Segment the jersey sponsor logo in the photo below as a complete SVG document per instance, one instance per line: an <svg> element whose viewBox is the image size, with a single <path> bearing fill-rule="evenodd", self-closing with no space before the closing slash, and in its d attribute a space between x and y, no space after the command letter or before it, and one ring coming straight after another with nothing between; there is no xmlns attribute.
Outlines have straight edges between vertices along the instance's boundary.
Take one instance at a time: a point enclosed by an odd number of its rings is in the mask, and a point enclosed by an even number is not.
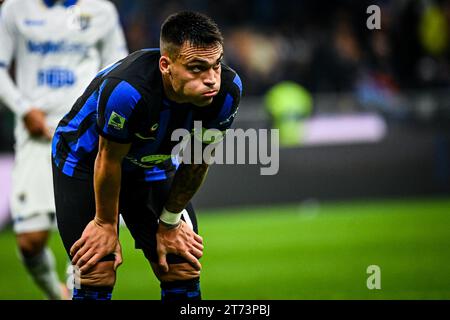
<svg viewBox="0 0 450 320"><path fill-rule="evenodd" d="M153 136L144 136L139 133L135 133L135 136L141 139L146 140L156 140L156 137L152 135ZM158 129L159 125L160 124L156 123L155 124L154 123L150 129L150 133L152 134Z"/></svg>
<svg viewBox="0 0 450 320"><path fill-rule="evenodd" d="M165 155L157 154L155 155L150 155L144 156L139 160L135 158L128 155L124 158L126 159L135 165L144 168L148 169L154 167L154 166L164 162L172 157L172 155Z"/></svg>
<svg viewBox="0 0 450 320"><path fill-rule="evenodd" d="M141 158L141 162L143 163L156 165L165 161L171 158L171 155L148 155Z"/></svg>
<svg viewBox="0 0 450 320"><path fill-rule="evenodd" d="M76 81L76 77L73 71L69 69L59 68L49 68L51 69L38 70L38 86L47 86L51 88L59 88L67 86L73 86Z"/></svg>
<svg viewBox="0 0 450 320"><path fill-rule="evenodd" d="M113 111L111 114L111 115L108 122L108 126L112 127L118 130L120 130L124 128L125 123L126 119L117 113Z"/></svg>
<svg viewBox="0 0 450 320"><path fill-rule="evenodd" d="M63 40L55 42L56 41L46 41L40 42L29 40L27 43L27 48L30 53L40 54L42 55L55 54L70 53L74 53L82 55L86 54L87 50L88 50L88 46L82 43L71 43Z"/></svg>
<svg viewBox="0 0 450 320"><path fill-rule="evenodd" d="M137 133L135 133L135 136L141 139L146 140L156 140L156 138L152 136L148 137L142 136L141 134Z"/></svg>
<svg viewBox="0 0 450 320"><path fill-rule="evenodd" d="M25 19L24 22L24 24L31 27L36 26L42 26L46 24L46 21L41 19L42 20Z"/></svg>

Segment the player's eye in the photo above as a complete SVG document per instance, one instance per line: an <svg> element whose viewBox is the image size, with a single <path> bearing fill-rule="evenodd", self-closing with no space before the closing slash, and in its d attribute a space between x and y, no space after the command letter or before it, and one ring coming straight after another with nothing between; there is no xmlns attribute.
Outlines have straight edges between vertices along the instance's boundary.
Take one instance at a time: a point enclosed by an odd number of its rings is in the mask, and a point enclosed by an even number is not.
<svg viewBox="0 0 450 320"><path fill-rule="evenodd" d="M190 71L193 73L201 73L199 72L203 71L202 67L198 66L189 66L188 69Z"/></svg>

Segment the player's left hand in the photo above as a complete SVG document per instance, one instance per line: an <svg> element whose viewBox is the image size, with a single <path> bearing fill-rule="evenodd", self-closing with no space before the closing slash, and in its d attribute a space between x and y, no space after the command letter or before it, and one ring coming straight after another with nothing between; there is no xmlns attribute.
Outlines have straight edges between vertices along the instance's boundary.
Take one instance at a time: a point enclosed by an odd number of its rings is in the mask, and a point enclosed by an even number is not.
<svg viewBox="0 0 450 320"><path fill-rule="evenodd" d="M118 243L117 228L114 224L108 223L103 223L95 219L87 225L80 239L74 243L70 250L70 253L73 258L71 263L81 269L80 270L81 273L85 272L97 264L100 259L109 254L120 252L120 246L117 248ZM119 260L114 263L116 265ZM121 253L120 255L120 261L121 259Z"/></svg>
<svg viewBox="0 0 450 320"><path fill-rule="evenodd" d="M187 225L185 221L181 220L179 225L174 228L168 228L160 223L156 234L157 244L157 251L159 259L158 264L162 271L167 273L169 270L169 266L166 257L169 253L178 255L184 258L197 270L201 270L201 265L198 259L203 255L203 238L197 234Z"/></svg>

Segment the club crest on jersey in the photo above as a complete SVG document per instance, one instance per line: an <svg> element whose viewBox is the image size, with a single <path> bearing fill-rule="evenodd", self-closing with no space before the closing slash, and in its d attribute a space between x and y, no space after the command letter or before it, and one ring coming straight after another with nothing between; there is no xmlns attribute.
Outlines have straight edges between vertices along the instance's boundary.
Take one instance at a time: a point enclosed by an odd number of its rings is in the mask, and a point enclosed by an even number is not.
<svg viewBox="0 0 450 320"><path fill-rule="evenodd" d="M87 15L81 15L79 18L79 29L83 31L89 28L90 24L91 17Z"/></svg>
<svg viewBox="0 0 450 320"><path fill-rule="evenodd" d="M81 16L80 14L79 20L80 30L84 30L83 31L89 28L91 21L91 16L86 14L82 14Z"/></svg>
<svg viewBox="0 0 450 320"><path fill-rule="evenodd" d="M156 122L150 129L151 132L153 132L157 130L159 126L158 122L157 124Z"/></svg>
<svg viewBox="0 0 450 320"><path fill-rule="evenodd" d="M68 8L69 12L70 12L70 16L68 20L68 25L70 29L73 29L83 31L89 28L91 23L91 16L87 14L81 12L81 9L76 5L75 5Z"/></svg>
<svg viewBox="0 0 450 320"><path fill-rule="evenodd" d="M111 115L108 122L108 126L112 127L118 130L120 130L124 128L125 123L126 119L120 115L113 111L111 114Z"/></svg>

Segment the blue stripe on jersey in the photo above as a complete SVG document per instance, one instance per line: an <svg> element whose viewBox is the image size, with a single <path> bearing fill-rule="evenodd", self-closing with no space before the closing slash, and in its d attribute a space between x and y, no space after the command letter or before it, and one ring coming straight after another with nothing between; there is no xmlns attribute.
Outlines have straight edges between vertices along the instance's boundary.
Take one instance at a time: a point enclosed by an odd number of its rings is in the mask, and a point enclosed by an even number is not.
<svg viewBox="0 0 450 320"><path fill-rule="evenodd" d="M91 95L77 114L66 126L62 127L58 127L57 132L61 132L63 133L71 131L76 131L79 127L82 122L90 115L94 112L96 111L97 106L97 102L98 96L97 92L95 92L91 94Z"/></svg>
<svg viewBox="0 0 450 320"><path fill-rule="evenodd" d="M76 4L78 0L67 0L63 2L63 4L65 7L69 7L74 5ZM51 7L56 4L56 0L43 0L47 7Z"/></svg>
<svg viewBox="0 0 450 320"><path fill-rule="evenodd" d="M123 139L127 139L128 131L123 128L116 128L109 126L109 120L111 116L112 112L114 112L124 118L128 121L134 108L141 98L141 94L132 86L126 81L121 81L114 89L110 95L106 104L104 118L105 116L105 124L103 128L103 132L114 136Z"/></svg>
<svg viewBox="0 0 450 320"><path fill-rule="evenodd" d="M107 79L103 81L100 86L98 92L99 92L98 96L100 97L102 94L102 92L104 88L108 82L109 79Z"/></svg>
<svg viewBox="0 0 450 320"><path fill-rule="evenodd" d="M52 139L52 157L57 167L58 166L59 168L60 157L59 152L58 154L56 148L58 143L60 139L60 135L58 134L57 136L56 131Z"/></svg>
<svg viewBox="0 0 450 320"><path fill-rule="evenodd" d="M145 181L157 181L166 179L167 177L165 170L163 170L157 167L155 167L151 169L147 169L145 172L145 178L144 176Z"/></svg>
<svg viewBox="0 0 450 320"><path fill-rule="evenodd" d="M230 114L233 102L233 97L229 94L227 94L226 98L220 113L217 120L220 121L224 120L225 119L230 116Z"/></svg>
<svg viewBox="0 0 450 320"><path fill-rule="evenodd" d="M146 49L141 49L141 51L149 52L152 51L160 51L160 48L144 48Z"/></svg>
<svg viewBox="0 0 450 320"><path fill-rule="evenodd" d="M5 62L1 61L0 62L0 68L7 68L7 64Z"/></svg>
<svg viewBox="0 0 450 320"><path fill-rule="evenodd" d="M63 168L62 170L66 175L73 176L73 172L79 161L78 155L83 155L91 152L97 147L99 138L96 129L96 125L94 122L89 128L77 141L70 143L71 152L69 153Z"/></svg>
<svg viewBox="0 0 450 320"><path fill-rule="evenodd" d="M52 156L55 162L56 166L60 167L59 166L59 163L61 159L61 157L60 153L57 153L57 146L60 140L60 135L58 129L60 127L57 127L56 131L52 139Z"/></svg>
<svg viewBox="0 0 450 320"><path fill-rule="evenodd" d="M117 62L111 65L106 67L97 73L96 77L101 76L105 76L118 66L122 63L121 62Z"/></svg>
<svg viewBox="0 0 450 320"><path fill-rule="evenodd" d="M64 133L77 130L79 126L85 119L96 111L98 94L95 92L91 94L91 95L80 110L75 116L67 125L62 127L58 126L54 135L52 142L52 154L54 158L56 166L58 166L60 161L60 153L58 153L56 149L61 137L61 133Z"/></svg>
<svg viewBox="0 0 450 320"><path fill-rule="evenodd" d="M233 79L233 83L235 83L238 87L240 91L241 96L242 94L242 82L239 76L236 74L235 78Z"/></svg>
<svg viewBox="0 0 450 320"><path fill-rule="evenodd" d="M144 176L145 181L156 181L163 180L167 178L166 171L155 166L154 168L148 169L145 170L145 178ZM172 164L175 168L175 170L177 170L180 164L177 157L173 156L171 159Z"/></svg>
<svg viewBox="0 0 450 320"><path fill-rule="evenodd" d="M69 7L75 5L77 2L77 0L67 0L64 2L64 6L67 7Z"/></svg>

